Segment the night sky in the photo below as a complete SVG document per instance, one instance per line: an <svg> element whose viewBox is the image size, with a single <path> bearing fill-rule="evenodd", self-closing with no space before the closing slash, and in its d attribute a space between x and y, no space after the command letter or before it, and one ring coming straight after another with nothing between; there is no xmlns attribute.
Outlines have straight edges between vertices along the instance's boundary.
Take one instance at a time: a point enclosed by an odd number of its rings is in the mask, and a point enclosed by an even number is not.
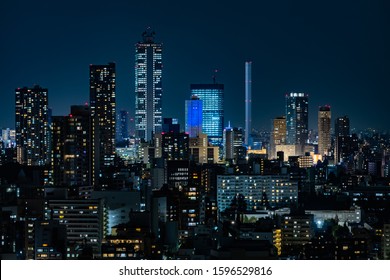
<svg viewBox="0 0 390 280"><path fill-rule="evenodd" d="M225 122L230 120L233 126L244 126L244 64L246 60L252 60L253 102L252 112L253 128L270 130L272 118L284 114L285 94L289 92L305 92L309 94L309 127L317 130L317 107L327 104L332 105L332 118L348 114L351 120L351 126L360 129L370 127L389 130L390 82L389 72L390 58L390 1L383 0L319 1L308 0L238 1L179 1L143 0L79 1L1 0L0 5L0 113L0 127L14 127L14 88L38 84L49 89L49 103L54 115L67 115L72 104L83 104L89 100L89 64L117 63L117 108L130 110L130 114L134 115L134 44L141 40L141 34L149 25L156 33L156 40L164 44L163 101L163 117L178 117L184 123L184 100L189 98L189 87L191 83L212 83L213 69L218 69L217 81L225 84Z"/></svg>

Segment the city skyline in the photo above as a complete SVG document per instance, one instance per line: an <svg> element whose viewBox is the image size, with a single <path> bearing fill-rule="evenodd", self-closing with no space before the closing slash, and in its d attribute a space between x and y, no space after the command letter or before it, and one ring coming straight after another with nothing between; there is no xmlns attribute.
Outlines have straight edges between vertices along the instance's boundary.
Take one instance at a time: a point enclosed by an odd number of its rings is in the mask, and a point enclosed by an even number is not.
<svg viewBox="0 0 390 280"><path fill-rule="evenodd" d="M147 26L151 26L156 33L156 41L164 43L164 100L163 117L177 117L184 124L184 101L190 97L190 83L211 83L214 69L218 69L217 82L225 84L225 127L230 119L233 126L244 126L245 91L243 65L248 59L253 61L252 78L253 85L252 128L271 130L271 120L284 112L284 94L291 92L303 92L309 94L309 129L317 129L317 108L322 104L331 104L334 117L348 115L351 121L351 128L366 128L389 129L381 115L386 114L389 101L386 71L389 61L387 50L389 43L389 22L384 11L388 4L384 1L335 3L319 6L309 2L280 1L276 3L250 3L245 7L220 6L216 3L208 3L206 9L201 5L185 7L177 6L165 10L163 4L154 2L133 4L115 2L107 8L98 1L91 7L87 1L74 6L71 2L62 6L44 1L36 3L4 3L1 34L5 43L0 47L1 59L7 67L2 68L0 88L2 95L0 126L14 128L14 94L15 88L38 84L50 91L49 105L53 110L53 115L67 115L71 105L84 104L88 99L88 65L115 61L117 65L117 109L127 109L134 117L134 46ZM91 29L104 14L108 16L108 23L97 30ZM201 13L204 21L188 20ZM148 8L150 12L146 17L137 12ZM27 20L30 13L38 15L33 22ZM106 34L110 40L102 40L98 34ZM18 14L18 21L13 20L14 14Z"/></svg>

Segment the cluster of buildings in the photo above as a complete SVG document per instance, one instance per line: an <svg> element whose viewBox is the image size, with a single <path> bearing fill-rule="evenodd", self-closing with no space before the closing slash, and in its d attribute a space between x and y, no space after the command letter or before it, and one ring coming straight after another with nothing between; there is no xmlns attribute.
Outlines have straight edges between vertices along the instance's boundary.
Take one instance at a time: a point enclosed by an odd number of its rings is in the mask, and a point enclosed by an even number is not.
<svg viewBox="0 0 390 280"><path fill-rule="evenodd" d="M293 92L285 95L285 115L276 117L269 132L252 130L252 111L251 62L245 62L245 128L225 126L224 113L224 85L214 80L208 84L191 84L185 107L184 127L177 119L163 117L163 44L155 42L154 33L149 29L142 34L143 40L135 45L135 107L134 118L127 111L118 111L116 103L116 68L114 62L103 65L89 65L90 99L88 104L71 106L68 116L56 116L49 107L49 90L39 86L16 88L15 93L15 129L2 129L0 161L1 235L0 253L2 258L31 259L390 259L390 136L373 130L351 134L349 118L345 116L336 118L332 127L331 107L327 105L318 108L318 132L309 129L309 95Z"/></svg>

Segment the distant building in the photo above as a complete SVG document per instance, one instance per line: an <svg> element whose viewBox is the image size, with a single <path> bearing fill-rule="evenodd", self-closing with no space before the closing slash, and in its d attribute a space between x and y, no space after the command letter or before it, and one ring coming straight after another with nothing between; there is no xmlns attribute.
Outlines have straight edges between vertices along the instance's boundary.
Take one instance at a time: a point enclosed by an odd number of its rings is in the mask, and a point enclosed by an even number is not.
<svg viewBox="0 0 390 280"><path fill-rule="evenodd" d="M325 155L323 154L328 155L329 151L331 147L331 111L330 106L322 106L319 108L318 115L318 154Z"/></svg>
<svg viewBox="0 0 390 280"><path fill-rule="evenodd" d="M304 93L291 93L286 95L286 144L291 145L305 145L308 141L308 95Z"/></svg>
<svg viewBox="0 0 390 280"><path fill-rule="evenodd" d="M244 138L246 147L249 147L251 143L250 138L252 123L251 109L252 105L252 73L251 69L252 67L252 63L251 61L247 61L246 63L245 61L245 134Z"/></svg>
<svg viewBox="0 0 390 280"><path fill-rule="evenodd" d="M50 132L49 119L48 96L48 90L37 85L32 88L17 88L15 91L15 119L16 135L17 161L21 164L37 166L36 165L48 165L50 161Z"/></svg>
<svg viewBox="0 0 390 280"><path fill-rule="evenodd" d="M93 153L94 165L93 172L100 175L108 166L113 165L115 150L116 122L116 74L115 63L110 63L106 65L90 65L90 107L93 125Z"/></svg>
<svg viewBox="0 0 390 280"><path fill-rule="evenodd" d="M129 127L130 129L129 123L130 119L129 118L129 112L125 110L121 110L117 115L116 140L120 142L124 141L130 137L130 136Z"/></svg>
<svg viewBox="0 0 390 280"><path fill-rule="evenodd" d="M205 164L206 163L215 163L218 161L219 155L218 157L219 147L215 146L209 145L208 141L207 137L208 138L206 134L199 134L197 137L189 139L190 157L190 159L196 162L197 163Z"/></svg>
<svg viewBox="0 0 390 280"><path fill-rule="evenodd" d="M210 142L214 145L221 145L223 136L224 116L224 85L215 83L213 84L191 84L190 89L192 95L196 95L203 103L203 112L202 127L203 133L207 134Z"/></svg>
<svg viewBox="0 0 390 280"><path fill-rule="evenodd" d="M224 130L223 142L224 150L224 159L227 160L234 160L235 163L239 159L245 159L246 153L245 154L246 149L243 147L244 141L244 133L242 128L230 127L226 127Z"/></svg>
<svg viewBox="0 0 390 280"><path fill-rule="evenodd" d="M289 176L285 175L269 175L265 176L257 175L219 175L217 181L217 194L218 208L220 213L229 207L234 197L238 194L242 194L245 198L247 205L247 210L254 210L259 209L263 206L268 204L272 207L277 207L288 206L297 202L298 192L297 182L290 181Z"/></svg>
<svg viewBox="0 0 390 280"><path fill-rule="evenodd" d="M313 163L313 158L310 154L306 154L304 155L299 157L298 159L299 167L302 168L311 168L309 167L313 166L314 162Z"/></svg>
<svg viewBox="0 0 390 280"><path fill-rule="evenodd" d="M199 99L196 95L192 95L194 96L191 96L191 100L186 100L185 103L185 131L190 135L188 136L192 138L197 137L202 133L203 109L203 101Z"/></svg>
<svg viewBox="0 0 390 280"><path fill-rule="evenodd" d="M343 116L343 117L336 118L335 123L335 163L340 163L342 160L343 148L342 148L346 143L344 142L349 142L350 138L350 121L348 117L347 116Z"/></svg>
<svg viewBox="0 0 390 280"><path fill-rule="evenodd" d="M162 119L162 99L163 95L162 82L162 74L163 70L162 57L162 44L154 41L155 33L149 28L142 34L143 40L135 45L135 133L136 138L141 139L147 142L153 139L153 135L157 133L161 133Z"/></svg>
<svg viewBox="0 0 390 280"><path fill-rule="evenodd" d="M67 116L53 116L52 121L52 125L53 155L51 163L52 170L51 175L51 184L57 186L63 185L68 186L76 185L80 186L93 185L97 179L93 177L92 144L92 121L90 109L88 105L82 105L78 106L71 106L71 113Z"/></svg>
<svg viewBox="0 0 390 280"><path fill-rule="evenodd" d="M281 116L283 117L278 117L273 120L273 128L271 138L272 136L271 145L270 158L276 158L276 153L277 151L275 150L277 145L285 145L286 143L286 120L285 116Z"/></svg>

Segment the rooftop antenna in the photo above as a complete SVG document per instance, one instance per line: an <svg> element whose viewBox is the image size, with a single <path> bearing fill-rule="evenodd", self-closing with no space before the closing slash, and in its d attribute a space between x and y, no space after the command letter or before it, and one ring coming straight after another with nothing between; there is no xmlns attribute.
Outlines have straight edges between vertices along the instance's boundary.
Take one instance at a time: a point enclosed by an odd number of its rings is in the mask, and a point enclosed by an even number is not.
<svg viewBox="0 0 390 280"><path fill-rule="evenodd" d="M216 76L219 70L218 69L214 69L213 73L214 72L213 76L212 74L213 83L216 84L217 83L216 80Z"/></svg>

